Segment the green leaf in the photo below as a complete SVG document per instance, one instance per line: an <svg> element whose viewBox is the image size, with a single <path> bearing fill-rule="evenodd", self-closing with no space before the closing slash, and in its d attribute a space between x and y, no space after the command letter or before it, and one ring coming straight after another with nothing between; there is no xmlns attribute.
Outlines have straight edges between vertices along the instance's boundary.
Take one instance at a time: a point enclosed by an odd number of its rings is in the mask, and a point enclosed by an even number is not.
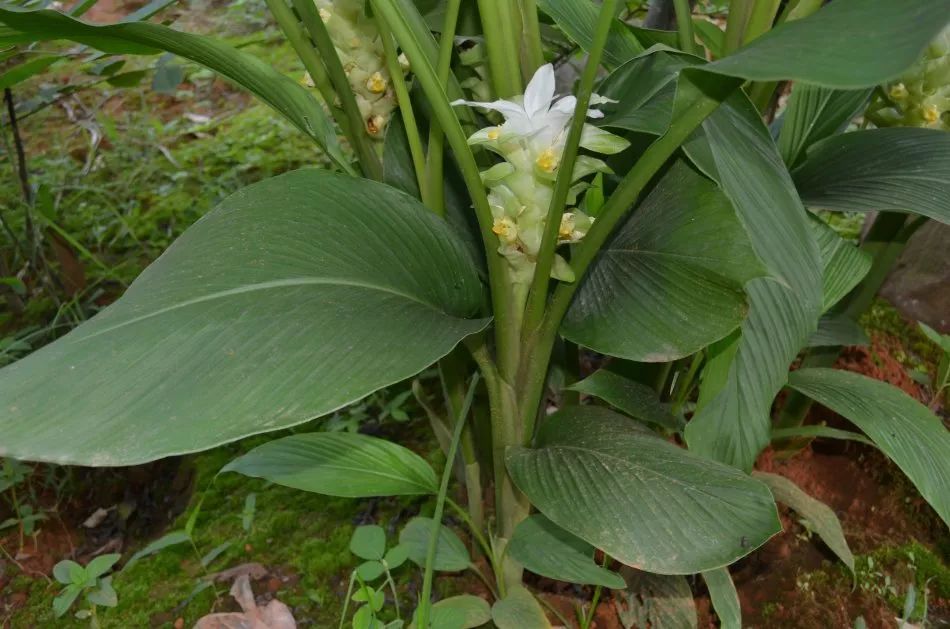
<svg viewBox="0 0 950 629"><path fill-rule="evenodd" d="M620 599L626 604L618 607L618 614L624 626L688 629L695 629L697 625L697 615L695 604L689 584L685 577L677 575L654 574L637 570L628 569L623 571L628 583L628 590L620 594Z"/></svg>
<svg viewBox="0 0 950 629"><path fill-rule="evenodd" d="M385 554L384 561L390 570L397 568L403 564L408 558L408 548L401 544L397 544L388 550Z"/></svg>
<svg viewBox="0 0 950 629"><path fill-rule="evenodd" d="M711 362L703 371L698 410L685 429L685 436L691 450L748 471L759 453L769 443L771 402L785 384L788 367L815 331L822 304L820 255L808 219L777 149L754 108L742 94L736 94L705 121L703 138L687 151L707 149L717 178L749 233L754 249L775 279L754 279L745 286L751 306L730 360Z"/></svg>
<svg viewBox="0 0 950 629"><path fill-rule="evenodd" d="M123 567L123 571L128 569L134 565L140 560L149 556L156 554L162 550L177 545L191 541L190 535L184 531L173 531L152 542L137 552L133 554Z"/></svg>
<svg viewBox="0 0 950 629"><path fill-rule="evenodd" d="M583 50L588 51L593 43L593 37L599 11L599 7L588 0L541 0L537 3L540 10L549 15L568 37L578 44ZM617 67L645 50L637 38L622 22L616 20L612 23L603 54L604 65Z"/></svg>
<svg viewBox="0 0 950 629"><path fill-rule="evenodd" d="M507 467L514 481L536 507L554 523L628 565L662 574L687 574L723 566L751 552L780 529L775 506L767 487L741 472L682 449L624 417L602 407L582 406L566 408L546 418L539 432L536 448L510 447L507 453Z"/></svg>
<svg viewBox="0 0 950 629"><path fill-rule="evenodd" d="M455 533L444 525L439 525L439 536L433 568L439 571L455 572L466 569L472 564L468 551L465 546ZM425 567L428 544L431 535L433 522L431 518L423 517L416 517L409 521L400 533L399 540L401 545L405 546L408 553L409 559L421 567Z"/></svg>
<svg viewBox="0 0 950 629"><path fill-rule="evenodd" d="M562 324L561 333L571 341L609 355L645 362L665 362L687 356L727 335L740 324L747 310L744 283L765 273L730 202L714 183L692 170L685 162L677 162L671 167L625 224L621 226L601 251L582 284Z"/></svg>
<svg viewBox="0 0 950 629"><path fill-rule="evenodd" d="M51 55L49 56L37 56L17 64L0 74L0 89L5 89L10 88L32 77L42 73L52 65L66 57L59 55Z"/></svg>
<svg viewBox="0 0 950 629"><path fill-rule="evenodd" d="M284 116L302 132L316 141L336 163L346 170L352 170L340 147L334 127L321 106L306 89L255 57L212 38L185 33L161 25L144 22L131 22L97 26L74 19L56 11L46 10L31 11L0 9L0 21L9 28L0 32L0 45L64 39L87 45L105 52L119 54L156 54L163 50L203 65L246 89Z"/></svg>
<svg viewBox="0 0 950 629"><path fill-rule="evenodd" d="M405 447L382 439L349 432L319 432L293 435L265 443L233 461L223 468L222 472L236 472L249 476L263 478L278 484L315 493L343 497L363 497L436 494L439 489L435 473L425 460ZM379 557L364 557L370 559L382 558L382 550Z"/></svg>
<svg viewBox="0 0 950 629"><path fill-rule="evenodd" d="M742 629L740 604L735 586L727 568L723 567L712 571L707 571L702 573L708 589L713 607L720 621L720 629Z"/></svg>
<svg viewBox="0 0 950 629"><path fill-rule="evenodd" d="M950 224L950 133L933 129L887 128L859 131L829 138L815 145L799 168L793 173L796 185L803 201L810 206L839 211L870 211L885 210L916 213Z"/></svg>
<svg viewBox="0 0 950 629"><path fill-rule="evenodd" d="M857 115L863 110L871 93L871 89L857 90L837 90L800 83L796 83L789 98L782 121L778 144L779 149L786 164L790 167L797 165L810 147L815 143L840 132Z"/></svg>
<svg viewBox="0 0 950 629"><path fill-rule="evenodd" d="M60 583L66 585L74 583L73 575L80 575L80 580L84 580L85 571L83 567L74 561L66 559L61 561L54 565L53 570L53 577Z"/></svg>
<svg viewBox="0 0 950 629"><path fill-rule="evenodd" d="M693 18L693 24L695 33L698 38L706 48L714 59L722 56L725 42L725 33L717 24L708 19L702 18Z"/></svg>
<svg viewBox="0 0 950 629"><path fill-rule="evenodd" d="M508 554L516 561L532 572L552 579L585 585L599 585L614 589L623 589L625 585L623 578L618 574L600 566L594 560L594 547L555 524L542 514L536 514L522 521L517 527L507 547Z"/></svg>
<svg viewBox="0 0 950 629"><path fill-rule="evenodd" d="M367 561L357 566L356 573L364 582L371 582L383 575L386 569L380 561L372 560L371 561Z"/></svg>
<svg viewBox="0 0 950 629"><path fill-rule="evenodd" d="M772 430L772 440L778 440L803 437L806 438L826 438L858 441L867 445L874 446L873 442L862 434L849 431L832 428L824 425L807 425L803 426L786 428L777 428Z"/></svg>
<svg viewBox="0 0 950 629"><path fill-rule="evenodd" d="M207 567L213 563L218 557L231 547L235 543L232 541L227 541L217 546L207 553L201 558L201 564L203 567Z"/></svg>
<svg viewBox="0 0 950 629"><path fill-rule="evenodd" d="M817 329L808 342L807 347L821 347L863 345L869 344L869 340L863 328L856 322L845 314L837 313L828 313L819 320Z"/></svg>
<svg viewBox="0 0 950 629"><path fill-rule="evenodd" d="M379 560L383 558L386 550L386 537L384 529L377 525L364 525L359 526L355 529L350 541L349 548L352 553L358 557L369 560Z"/></svg>
<svg viewBox="0 0 950 629"><path fill-rule="evenodd" d="M464 337L485 327L488 321L467 319L481 306L482 287L470 259L446 223L409 197L381 184L317 170L300 170L249 186L230 197L196 223L135 281L117 302L63 338L0 371L0 400L16 400L0 418L0 456L90 465L127 465L212 447L253 434L285 428L324 415L385 386L414 375L449 352Z"/></svg>
<svg viewBox="0 0 950 629"><path fill-rule="evenodd" d="M809 223L818 245L822 263L823 311L827 311L850 292L864 277L871 268L872 256L841 237L830 227L813 216Z"/></svg>
<svg viewBox="0 0 950 629"><path fill-rule="evenodd" d="M836 0L808 17L786 22L752 41L732 54L708 65L710 71L757 81L797 80L807 83L840 88L857 88L874 86L894 77L913 64L950 18L945 0L905 0L901 2L868 2L864 0Z"/></svg>
<svg viewBox="0 0 950 629"><path fill-rule="evenodd" d="M472 629L488 623L492 618L491 609L487 601L479 597L468 594L463 594L443 599L433 604L430 610L430 626L434 629Z"/></svg>
<svg viewBox="0 0 950 629"><path fill-rule="evenodd" d="M753 472L753 476L765 482L770 488L777 502L784 504L796 512L808 521L809 526L842 561L854 574L854 557L849 548L838 518L830 507L805 493L800 487L790 480L780 475L762 472Z"/></svg>
<svg viewBox="0 0 950 629"><path fill-rule="evenodd" d="M945 522L950 524L950 453L950 433L939 419L928 408L893 386L855 373L825 368L810 368L795 371L789 375L789 386L843 416L860 428L907 476Z"/></svg>
<svg viewBox="0 0 950 629"><path fill-rule="evenodd" d="M96 578L100 577L111 569L121 558L121 554L108 554L98 556L93 559L86 565L85 570L87 574L90 578Z"/></svg>
<svg viewBox="0 0 950 629"><path fill-rule="evenodd" d="M75 585L69 585L58 595L54 598L52 606L55 616L58 618L64 615L82 592L82 588Z"/></svg>
<svg viewBox="0 0 950 629"><path fill-rule="evenodd" d="M86 599L90 604L105 607L115 607L119 604L117 594L111 584L111 578L106 578L99 581L98 588L91 591L86 595Z"/></svg>
<svg viewBox="0 0 950 629"><path fill-rule="evenodd" d="M521 586L517 586L510 589L504 598L495 602L491 609L491 617L498 629L550 629L550 625L544 612L537 600L528 590Z"/></svg>
<svg viewBox="0 0 950 629"><path fill-rule="evenodd" d="M581 381L566 388L602 399L620 411L638 420L654 424L675 431L680 431L685 424L683 420L672 415L667 406L659 401L656 391L650 387L605 369L600 369Z"/></svg>

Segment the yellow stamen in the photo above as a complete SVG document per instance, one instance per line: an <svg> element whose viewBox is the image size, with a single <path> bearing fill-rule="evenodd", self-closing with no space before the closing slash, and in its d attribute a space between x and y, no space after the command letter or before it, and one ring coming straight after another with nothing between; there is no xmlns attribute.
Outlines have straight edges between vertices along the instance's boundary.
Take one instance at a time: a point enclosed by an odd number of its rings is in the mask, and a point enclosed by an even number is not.
<svg viewBox="0 0 950 629"><path fill-rule="evenodd" d="M907 98L909 94L906 86L902 83L897 83L890 88L888 93L891 99L898 101L903 100Z"/></svg>
<svg viewBox="0 0 950 629"><path fill-rule="evenodd" d="M500 135L500 131L497 127L490 129L487 133L487 138L493 141L498 139Z"/></svg>
<svg viewBox="0 0 950 629"><path fill-rule="evenodd" d="M935 105L931 104L923 107L922 110L922 115L925 121L929 123L935 123L940 117L940 113L938 109Z"/></svg>
<svg viewBox="0 0 950 629"><path fill-rule="evenodd" d="M517 239L517 225L510 217L501 217L494 220L492 230L501 240L510 243Z"/></svg>
<svg viewBox="0 0 950 629"><path fill-rule="evenodd" d="M371 92L379 94L385 92L387 88L387 81L378 70L371 75L366 84L367 89Z"/></svg>
<svg viewBox="0 0 950 629"><path fill-rule="evenodd" d="M536 164L545 172L552 172L558 167L558 157L552 148L547 148L540 153L536 160Z"/></svg>
<svg viewBox="0 0 950 629"><path fill-rule="evenodd" d="M563 213L559 229L559 237L563 239L570 239L575 229L575 218L573 213Z"/></svg>

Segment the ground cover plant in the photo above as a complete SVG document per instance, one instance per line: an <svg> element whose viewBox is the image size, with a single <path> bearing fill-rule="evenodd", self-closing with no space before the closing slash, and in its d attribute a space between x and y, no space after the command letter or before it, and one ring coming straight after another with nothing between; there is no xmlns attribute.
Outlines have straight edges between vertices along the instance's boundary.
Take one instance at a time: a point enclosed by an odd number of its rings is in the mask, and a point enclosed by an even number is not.
<svg viewBox="0 0 950 629"><path fill-rule="evenodd" d="M735 590L724 567L754 551L780 529L775 499L799 510L851 570L855 565L836 519L783 477L749 471L773 438L786 450L820 434L872 442L898 465L945 522L948 517L950 436L931 410L883 383L821 365L823 351L810 351L803 369L787 370L805 346L842 346L858 309L845 299L880 259L845 242L804 208L898 211L888 241L906 238L903 212L948 221L948 145L941 101L913 101L892 84L883 95L920 114L900 119L923 127L841 131L883 83L900 78L926 50L948 21L941 3L731 3L725 32L694 24L679 1L678 33L631 27L617 19L617 3L545 2L539 7L588 58L573 95L558 95L553 65L545 62L572 42L545 43L535 3L429 6L397 2L311 4L276 0L268 5L326 104L245 52L153 24L87 25L55 12L3 9L1 40L11 44L66 38L110 53L145 54L165 50L202 63L255 93L319 145L338 172L306 168L255 184L231 196L177 240L114 304L62 339L1 371L3 457L102 466L137 463L194 451L320 417L437 363L446 410L426 409L448 462L441 475L404 445L348 431L296 434L263 444L223 468L307 491L346 497L435 495L433 517L412 519L399 534L399 546L425 573L413 619L417 626L546 626L545 613L523 586L523 570L571 583L621 589L633 582L679 587L683 575L702 574L724 626L738 626ZM440 521L446 508L466 523L489 570L482 570L493 604L463 596L431 601L432 571L476 567L468 549ZM791 396L777 425L769 418L774 399L785 385L849 418L864 434L804 425ZM383 588L369 589L366 568L356 593L361 626L376 626ZM791 81L791 94L774 141L761 116L776 100L778 81ZM578 346L615 358L609 367L578 381ZM466 488L466 506L445 495L453 471ZM472 29L478 43L457 49L455 34ZM368 562L380 562L378 545L357 545ZM578 392L609 404L576 404Z"/></svg>

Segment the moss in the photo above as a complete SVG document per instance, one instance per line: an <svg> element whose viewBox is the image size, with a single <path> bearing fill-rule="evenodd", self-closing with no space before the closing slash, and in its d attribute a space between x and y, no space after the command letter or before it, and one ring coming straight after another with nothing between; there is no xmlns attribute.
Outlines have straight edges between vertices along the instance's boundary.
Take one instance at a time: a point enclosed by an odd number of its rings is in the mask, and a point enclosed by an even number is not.
<svg viewBox="0 0 950 629"><path fill-rule="evenodd" d="M895 358L906 367L913 369L925 369L932 373L941 356L941 349L926 337L915 324L908 322L893 305L883 298L877 298L869 309L860 317L859 322L868 334L882 333L897 339L906 351L895 354Z"/></svg>

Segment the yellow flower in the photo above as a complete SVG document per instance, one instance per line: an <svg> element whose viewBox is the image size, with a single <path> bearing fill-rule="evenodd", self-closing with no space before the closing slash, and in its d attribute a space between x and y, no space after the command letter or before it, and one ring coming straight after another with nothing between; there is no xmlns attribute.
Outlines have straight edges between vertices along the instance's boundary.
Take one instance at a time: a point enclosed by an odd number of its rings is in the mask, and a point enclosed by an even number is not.
<svg viewBox="0 0 950 629"><path fill-rule="evenodd" d="M495 218L492 230L503 242L512 243L517 239L518 232L516 223L508 217Z"/></svg>
<svg viewBox="0 0 950 629"><path fill-rule="evenodd" d="M385 92L387 88L387 82L386 80L379 71L373 73L367 81L366 86L370 92L379 94Z"/></svg>
<svg viewBox="0 0 950 629"><path fill-rule="evenodd" d="M500 135L500 131L497 127L490 129L487 133L487 138L493 141L498 139Z"/></svg>
<svg viewBox="0 0 950 629"><path fill-rule="evenodd" d="M922 107L922 116L926 122L931 123L935 123L940 117L940 113L936 105L931 104L926 106Z"/></svg>
<svg viewBox="0 0 950 629"><path fill-rule="evenodd" d="M563 239L570 239L574 231L576 223L574 214L569 212L563 214L562 217L559 229L559 237Z"/></svg>
<svg viewBox="0 0 950 629"><path fill-rule="evenodd" d="M899 82L891 87L888 93L891 99L898 101L906 99L908 97L909 93L905 85Z"/></svg>
<svg viewBox="0 0 950 629"><path fill-rule="evenodd" d="M546 172L552 172L558 167L558 157L553 149L554 148L548 148L543 150L537 157L536 162L539 168Z"/></svg>

